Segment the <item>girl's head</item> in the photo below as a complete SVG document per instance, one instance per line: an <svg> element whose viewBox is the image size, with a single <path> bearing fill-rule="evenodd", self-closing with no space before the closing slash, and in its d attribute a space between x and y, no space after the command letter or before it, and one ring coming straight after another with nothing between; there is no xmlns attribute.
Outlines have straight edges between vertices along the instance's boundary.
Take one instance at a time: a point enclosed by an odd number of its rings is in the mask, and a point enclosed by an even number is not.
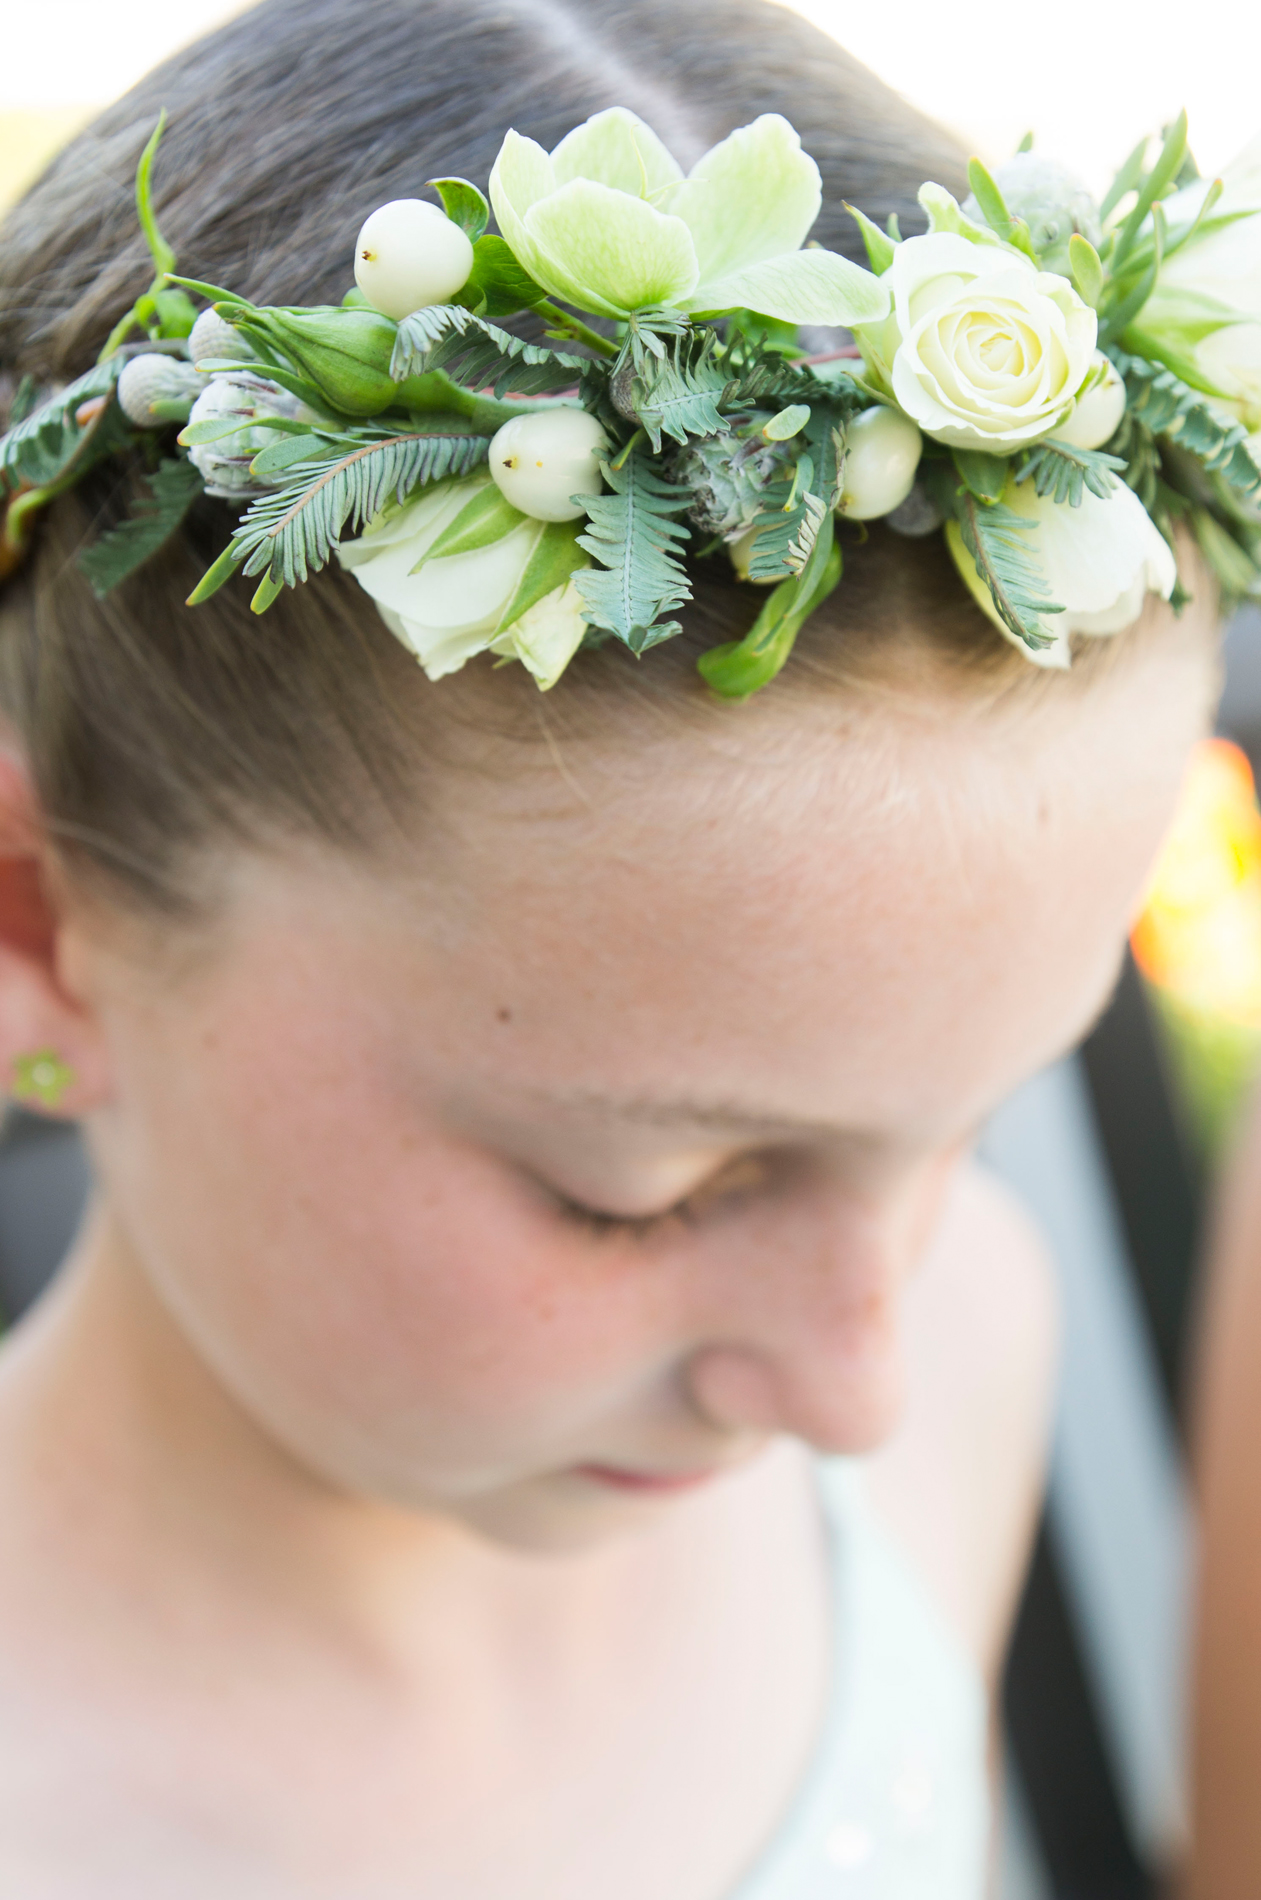
<svg viewBox="0 0 1261 1900"><path fill-rule="evenodd" d="M930 1228L953 1161L1002 1094L1078 1036L1107 996L1133 903L1212 693L1209 589L1178 621L1160 605L1065 677L1026 670L963 595L941 547L872 531L775 688L744 709L709 704L692 671L697 648L740 633L756 608L720 571L699 573L688 634L638 665L620 650L583 654L550 697L488 663L431 686L348 577L330 572L257 619L233 589L192 613L181 603L228 529L220 503L201 503L182 542L100 604L71 559L90 523L122 509L114 475L60 499L26 578L1 602L0 688L21 759L2 780L10 843L0 984L0 1060L52 1045L77 1072L68 1107L86 1117L117 1248L244 1409L324 1475L531 1544L579 1540L662 1494L621 1477L709 1473L782 1430L839 1451L872 1444L895 1413L897 1292ZM130 236L127 179L160 103L171 113L158 206L186 271L278 303L340 297L363 212L442 173L484 180L507 123L548 145L603 105L630 104L687 160L762 110L788 109L825 176L825 201L911 216L922 177L959 184L949 144L797 18L759 0L728 3L374 0L356 9L271 0L148 80L76 143L15 215L6 241L0 324L3 368L63 377L85 366L146 267Z"/></svg>

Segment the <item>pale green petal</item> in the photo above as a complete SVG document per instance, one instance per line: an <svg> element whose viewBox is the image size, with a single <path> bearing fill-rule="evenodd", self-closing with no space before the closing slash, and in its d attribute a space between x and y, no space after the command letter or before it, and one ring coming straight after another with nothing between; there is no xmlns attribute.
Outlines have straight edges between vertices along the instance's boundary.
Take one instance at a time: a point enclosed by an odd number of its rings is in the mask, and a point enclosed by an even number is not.
<svg viewBox="0 0 1261 1900"><path fill-rule="evenodd" d="M666 194L683 179L682 170L654 132L632 112L616 106L593 116L568 134L551 154L556 186L584 177L662 206Z"/></svg>
<svg viewBox="0 0 1261 1900"><path fill-rule="evenodd" d="M850 327L883 319L890 307L889 292L882 279L845 258L822 249L809 249L771 258L717 280L701 283L681 305L687 311L712 315L730 309L743 307L791 323Z"/></svg>
<svg viewBox="0 0 1261 1900"><path fill-rule="evenodd" d="M521 259L547 290L589 313L617 318L645 305L678 304L694 287L698 273L690 231L680 219L659 213L642 200L594 182L580 179L563 186L529 212L524 224L530 257Z"/></svg>
<svg viewBox="0 0 1261 1900"><path fill-rule="evenodd" d="M928 217L930 234L950 233L961 237L974 244L998 247L1006 251L1014 248L1006 245L988 225L974 221L967 216L952 195L944 188L930 182L922 186L918 194L918 202Z"/></svg>
<svg viewBox="0 0 1261 1900"><path fill-rule="evenodd" d="M543 598L518 619L508 631L493 642L494 652L520 660L534 676L541 690L549 690L561 676L588 632L583 599L571 579Z"/></svg>
<svg viewBox="0 0 1261 1900"><path fill-rule="evenodd" d="M551 159L540 145L510 129L506 134L489 178L489 195L501 233L524 268L535 276L523 221L530 208L554 190L556 182Z"/></svg>
<svg viewBox="0 0 1261 1900"><path fill-rule="evenodd" d="M687 222L693 234L702 279L715 279L800 248L817 218L821 202L820 174L814 160L801 149L799 135L780 114L767 114L729 135L700 160L671 202L670 210Z"/></svg>

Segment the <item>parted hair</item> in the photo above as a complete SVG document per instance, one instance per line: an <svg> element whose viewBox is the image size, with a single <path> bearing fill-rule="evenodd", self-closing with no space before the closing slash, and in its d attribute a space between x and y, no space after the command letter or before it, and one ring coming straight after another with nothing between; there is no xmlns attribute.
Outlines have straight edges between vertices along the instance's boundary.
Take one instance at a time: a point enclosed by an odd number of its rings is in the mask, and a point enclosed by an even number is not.
<svg viewBox="0 0 1261 1900"><path fill-rule="evenodd" d="M267 0L156 69L78 135L10 214L0 239L0 374L9 393L24 372L49 385L81 373L152 271L135 219L132 182L138 155L163 107L169 119L154 177L157 212L185 273L272 303L338 302L351 280L354 238L366 213L393 197L423 195L428 177L461 174L484 186L508 125L550 147L591 113L622 103L651 123L685 167L730 130L769 110L789 116L824 175L824 209L814 235L828 247L862 258L845 199L882 221L896 211L905 234L924 228L914 195L925 178L965 191L960 150L823 34L766 0L340 0ZM739 720L739 710L710 704L694 673L698 651L744 632L760 605L756 590L734 583L724 558L696 562L684 636L639 662L612 645L582 655L544 702L522 670L477 661L456 678L430 685L352 580L335 567L254 617L247 586L230 584L197 610L184 599L232 531L226 504L200 500L180 535L129 582L98 602L75 565L80 546L126 511L135 474L112 465L50 507L26 572L0 596L0 706L29 761L50 830L70 864L134 906L174 913L196 907L200 870L222 846L298 834L368 850L383 821L424 815L426 775L509 738L527 751L605 719ZM956 578L939 536L913 543L879 528L845 536L846 581L808 627L778 691L835 690L875 666L882 643L909 636L990 666L1022 665L981 617Z"/></svg>

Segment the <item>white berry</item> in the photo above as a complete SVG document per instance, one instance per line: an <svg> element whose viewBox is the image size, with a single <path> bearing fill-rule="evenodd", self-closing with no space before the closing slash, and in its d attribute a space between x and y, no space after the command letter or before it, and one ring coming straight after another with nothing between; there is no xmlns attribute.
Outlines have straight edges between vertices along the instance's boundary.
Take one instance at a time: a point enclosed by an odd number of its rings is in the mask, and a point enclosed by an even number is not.
<svg viewBox="0 0 1261 1900"><path fill-rule="evenodd" d="M381 206L368 217L358 235L355 262L356 283L372 307L398 321L420 308L449 301L463 288L473 268L473 246L466 233L436 206L423 200L399 199Z"/></svg>
<svg viewBox="0 0 1261 1900"><path fill-rule="evenodd" d="M585 510L573 497L599 494L603 485L599 459L608 453L608 441L598 420L582 409L565 407L531 413L508 420L493 438L489 453L489 471L506 499L523 513L539 520L557 522L578 519Z"/></svg>
<svg viewBox="0 0 1261 1900"><path fill-rule="evenodd" d="M912 490L923 444L919 429L907 416L889 406L879 405L861 412L848 426L838 512L850 519L865 520L884 516L900 505Z"/></svg>
<svg viewBox="0 0 1261 1900"><path fill-rule="evenodd" d="M195 366L204 362L251 360L255 353L239 330L223 318L212 305L200 313L188 338L188 353L191 361Z"/></svg>
<svg viewBox="0 0 1261 1900"><path fill-rule="evenodd" d="M1051 437L1080 449L1089 450L1101 448L1113 436L1125 412L1127 397L1124 383L1113 364L1108 361L1106 376L1078 399L1067 421L1051 431Z"/></svg>

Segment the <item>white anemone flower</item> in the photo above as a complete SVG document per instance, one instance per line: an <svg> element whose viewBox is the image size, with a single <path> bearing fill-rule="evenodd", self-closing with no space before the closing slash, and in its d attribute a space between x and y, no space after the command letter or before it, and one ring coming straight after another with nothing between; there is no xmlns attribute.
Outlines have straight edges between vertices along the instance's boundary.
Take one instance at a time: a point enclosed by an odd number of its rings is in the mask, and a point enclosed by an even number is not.
<svg viewBox="0 0 1261 1900"><path fill-rule="evenodd" d="M359 537L338 546L339 559L375 601L384 623L416 656L431 681L460 670L470 658L487 650L522 661L544 691L557 681L587 632L577 591L567 579L500 633L501 622L518 592L549 523L525 517L501 537L468 552L433 558L414 571L440 534L491 481L481 474L425 488L402 508L376 518Z"/></svg>
<svg viewBox="0 0 1261 1900"><path fill-rule="evenodd" d="M1051 647L1035 650L1018 640L1001 622L989 592L964 544L957 521L947 523L947 539L955 562L982 610L1034 665L1067 670L1071 662L1070 635L1106 636L1122 631L1137 619L1149 592L1168 600L1178 578L1173 553L1133 491L1120 481L1104 499L1085 490L1077 507L1037 495L1033 481L1008 485L1003 504L1038 524L1036 536L1029 536L1029 549L1041 567L1048 597L1063 604L1064 612L1046 615L1043 625L1054 637Z"/></svg>
<svg viewBox="0 0 1261 1900"><path fill-rule="evenodd" d="M569 133L551 153L510 129L490 176L490 197L503 235L525 270L549 293L590 314L621 320L637 309L664 304L697 316L743 307L786 322L845 326L878 320L888 309L888 292L872 273L829 250L801 249L821 207L819 171L786 118L769 113L732 133L702 157L687 177L656 134L634 114L619 106L599 113Z"/></svg>

